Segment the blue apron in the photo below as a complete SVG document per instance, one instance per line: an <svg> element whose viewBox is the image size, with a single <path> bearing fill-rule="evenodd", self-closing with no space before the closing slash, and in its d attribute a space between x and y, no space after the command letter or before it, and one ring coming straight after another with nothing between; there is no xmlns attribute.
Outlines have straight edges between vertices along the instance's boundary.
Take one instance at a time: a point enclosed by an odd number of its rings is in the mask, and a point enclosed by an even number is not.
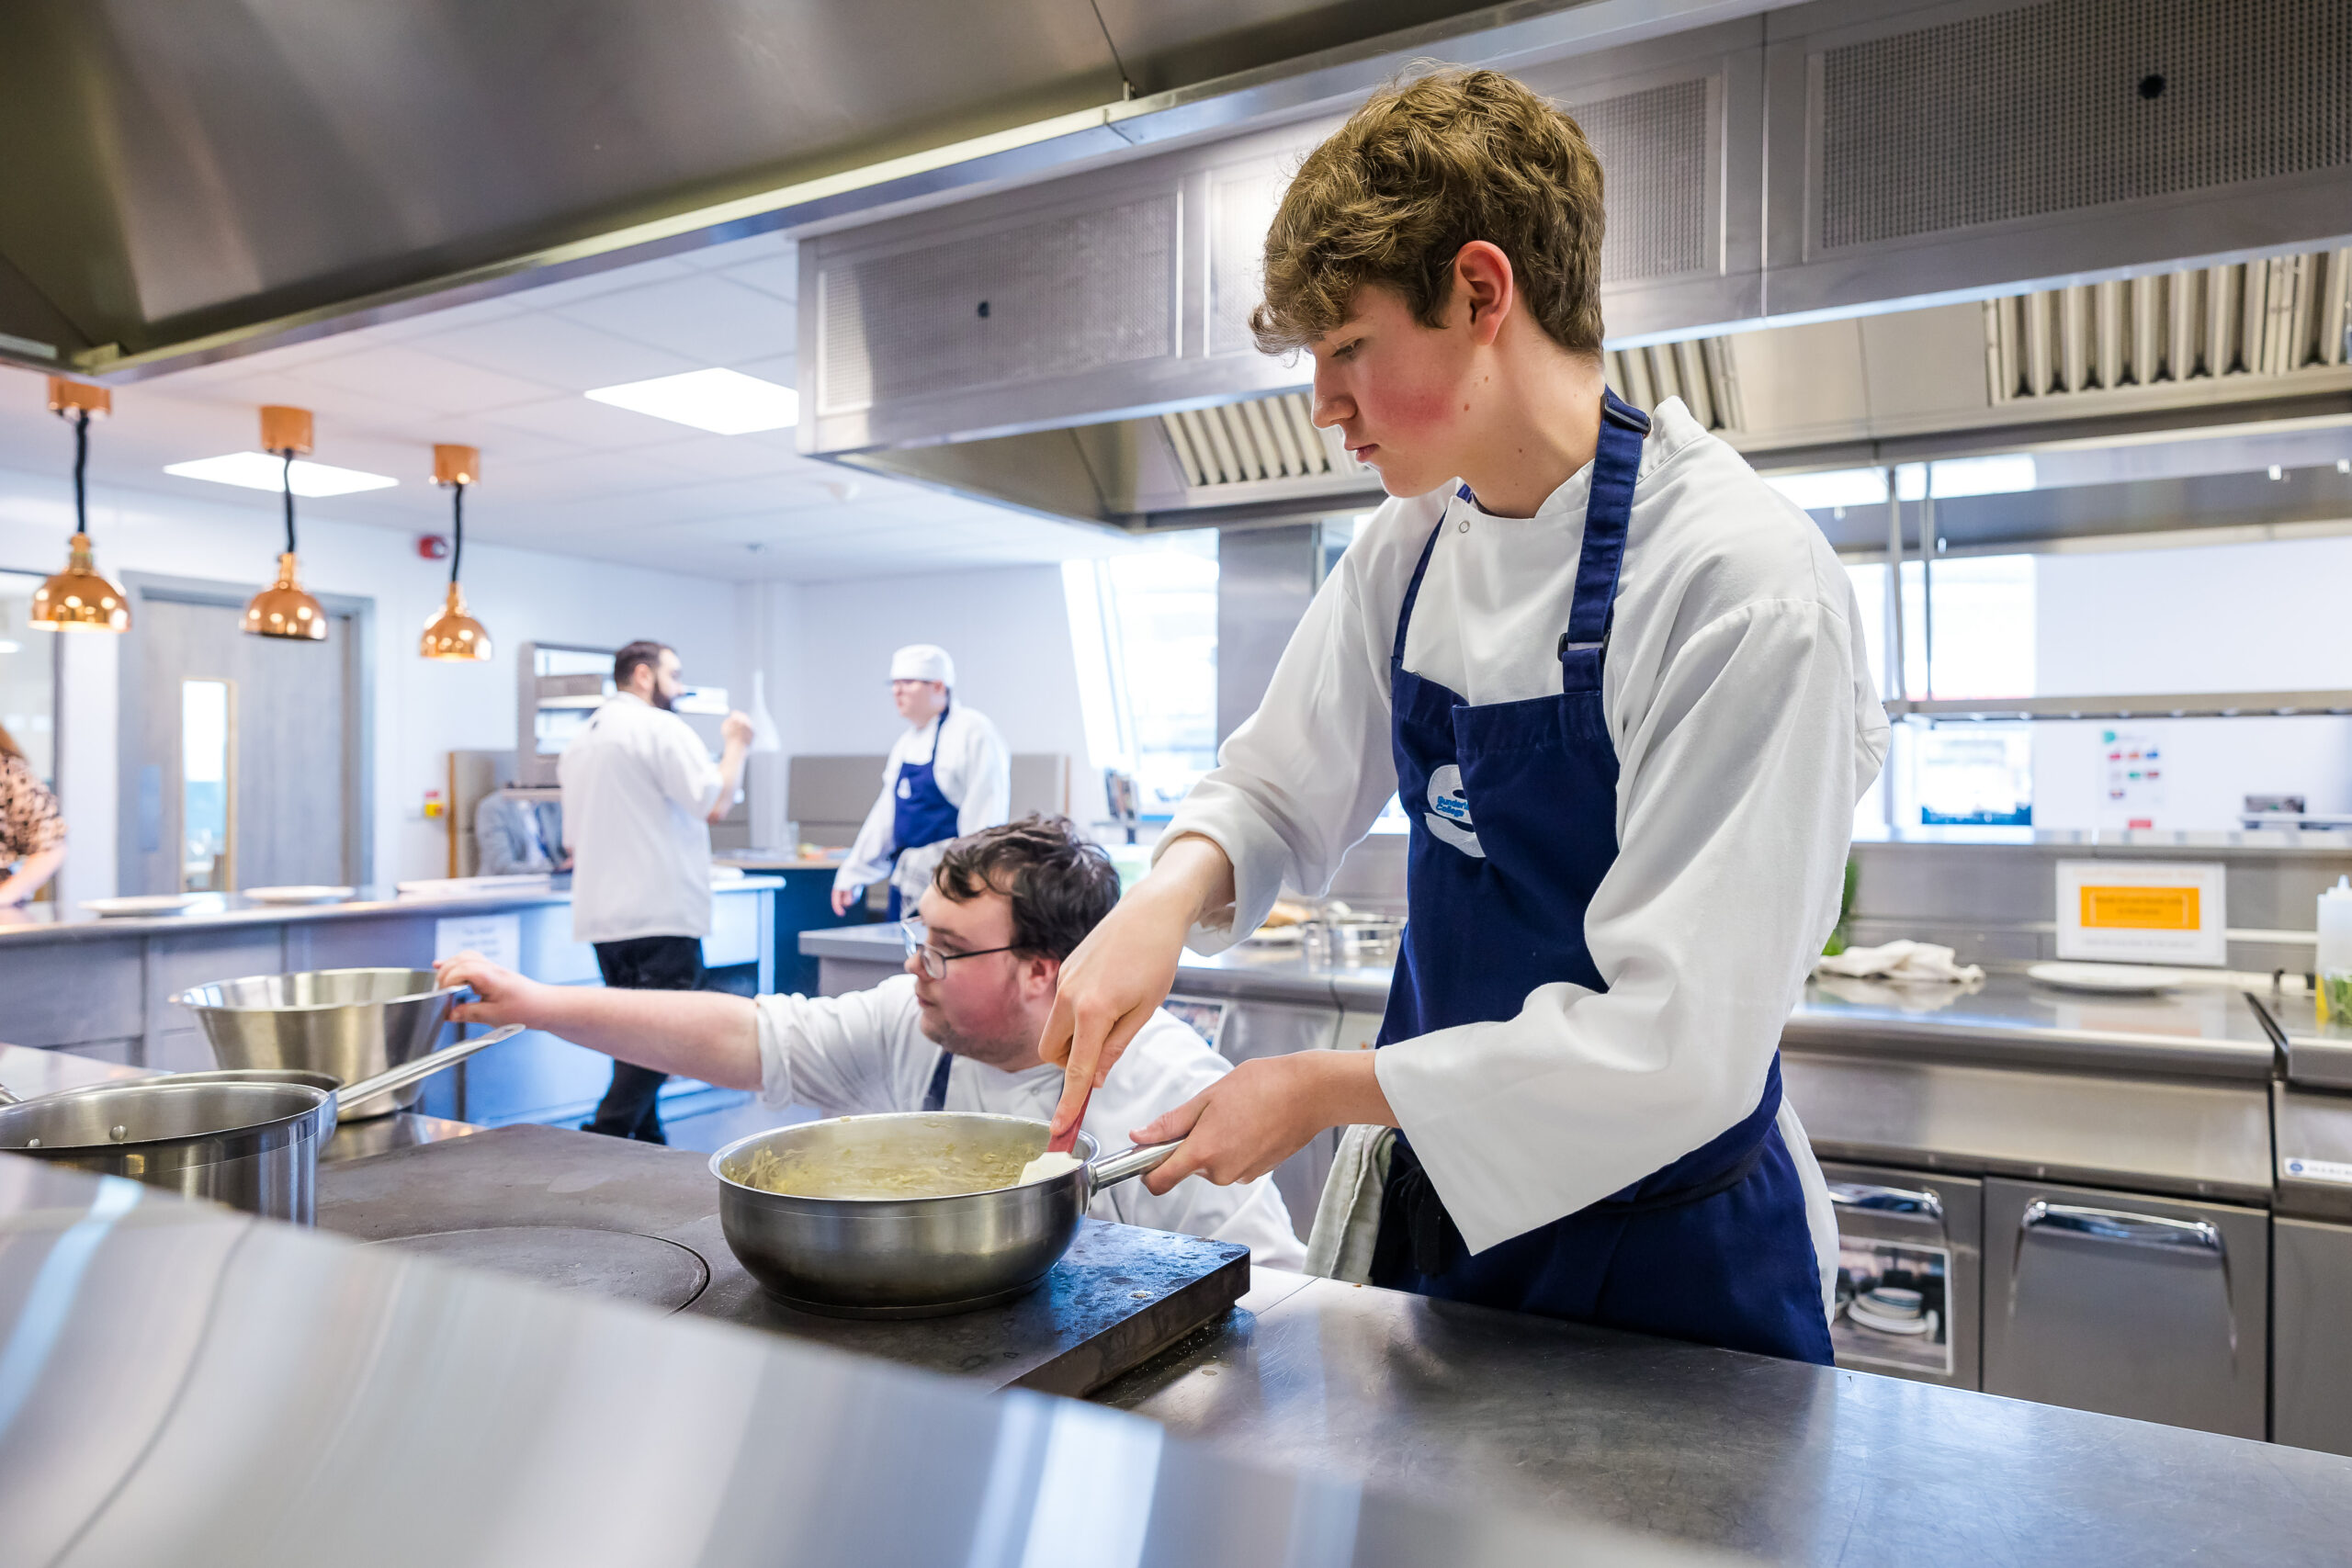
<svg viewBox="0 0 2352 1568"><path fill-rule="evenodd" d="M1463 486L1422 552L1403 602L1391 660L1394 744L1401 799L1409 818L1408 919L1378 1044L1518 1014L1535 987L1562 980L1605 991L1584 937L1589 901L1613 862L1618 761L1604 719L1601 671L1647 417L1607 393L1568 626L1559 641L1563 694L1476 706L1403 667L1407 630L1437 539L1474 496ZM1755 1110L1708 1143L1605 1200L1471 1256L1406 1138L1396 1140L1373 1268L1373 1282L1423 1294L1826 1364L1832 1360L1817 1266L1795 1164L1776 1126L1781 1094L1777 1054Z"/></svg>
<svg viewBox="0 0 2352 1568"><path fill-rule="evenodd" d="M904 852L956 837L958 829L958 807L945 797L936 783L935 762L950 706L942 710L934 734L932 760L921 764L902 761L893 789L893 865ZM901 919L900 891L894 885L888 895L888 919Z"/></svg>

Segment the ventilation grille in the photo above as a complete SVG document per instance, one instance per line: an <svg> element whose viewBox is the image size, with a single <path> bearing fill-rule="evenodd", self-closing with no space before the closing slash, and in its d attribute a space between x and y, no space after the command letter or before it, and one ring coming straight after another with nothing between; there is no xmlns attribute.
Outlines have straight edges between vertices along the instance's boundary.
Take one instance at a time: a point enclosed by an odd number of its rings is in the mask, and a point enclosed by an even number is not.
<svg viewBox="0 0 2352 1568"><path fill-rule="evenodd" d="M1628 402L1647 412L1668 397L1680 397L1702 429L1736 430L1741 427L1736 378L1722 339L1707 339L1606 352L1605 357L1609 384Z"/></svg>
<svg viewBox="0 0 2352 1568"><path fill-rule="evenodd" d="M1600 278L1605 285L1712 270L1707 218L1713 205L1707 177L1709 141L1709 81L1702 78L1586 104L1565 106L1585 133L1605 175L1606 223Z"/></svg>
<svg viewBox="0 0 2352 1568"><path fill-rule="evenodd" d="M1160 415L1161 423L1190 487L1199 489L1273 479L1342 479L1370 471L1348 454L1338 432L1321 430L1313 425L1309 394L1295 392Z"/></svg>
<svg viewBox="0 0 2352 1568"><path fill-rule="evenodd" d="M1984 308L1989 388L1995 402L2161 384L2280 376L2344 366L2352 356L2346 332L2352 328L2352 248L2038 292L1986 301Z"/></svg>
<svg viewBox="0 0 2352 1568"><path fill-rule="evenodd" d="M1826 51L1821 55L1819 243L1826 251L2352 164L2352 11L2340 0L2057 0Z"/></svg>
<svg viewBox="0 0 2352 1568"><path fill-rule="evenodd" d="M822 416L853 412L896 400L1034 381L1174 354L1178 206L1172 193L1096 211L1066 214L933 246L827 265L819 274L818 401Z"/></svg>

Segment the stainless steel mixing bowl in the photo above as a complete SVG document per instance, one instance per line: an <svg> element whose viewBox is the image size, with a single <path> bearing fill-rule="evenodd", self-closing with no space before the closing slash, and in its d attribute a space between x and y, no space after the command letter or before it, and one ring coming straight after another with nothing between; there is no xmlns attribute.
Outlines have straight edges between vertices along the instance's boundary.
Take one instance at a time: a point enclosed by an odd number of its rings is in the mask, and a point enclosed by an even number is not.
<svg viewBox="0 0 2352 1568"><path fill-rule="evenodd" d="M171 998L197 1014L220 1068L294 1069L329 1074L345 1083L356 1083L423 1055L431 1049L461 987L436 987L433 970L399 968L352 968L236 978L196 987ZM342 1107L342 1120L360 1121L413 1106L422 1090L414 1085Z"/></svg>
<svg viewBox="0 0 2352 1568"><path fill-rule="evenodd" d="M940 1162L945 1150L1015 1155L1024 1162L1044 1151L1050 1129L1041 1121L983 1113L915 1111L830 1119L752 1134L720 1149L709 1166L719 1183L722 1232L732 1252L772 1297L799 1310L843 1317L912 1318L971 1310L1016 1298L1035 1286L1068 1249L1094 1193L1159 1166L1177 1145L1148 1145L1100 1159L1092 1138L1080 1134L1075 1152L1085 1163L1053 1179L996 1190L945 1197L888 1200L815 1198L768 1192L737 1179L754 1151L888 1154L913 1167Z"/></svg>

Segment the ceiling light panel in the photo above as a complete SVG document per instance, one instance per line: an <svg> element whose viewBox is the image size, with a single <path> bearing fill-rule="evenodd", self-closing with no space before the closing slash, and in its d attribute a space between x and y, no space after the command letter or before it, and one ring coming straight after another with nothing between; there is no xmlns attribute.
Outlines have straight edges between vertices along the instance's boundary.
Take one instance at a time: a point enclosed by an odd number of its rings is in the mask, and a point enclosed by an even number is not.
<svg viewBox="0 0 2352 1568"><path fill-rule="evenodd" d="M165 466L164 472L171 475L272 492L281 491L282 482L289 482L294 494L304 497L327 497L394 487L400 482L394 478L298 458L293 464L289 481L282 457L256 451L246 451Z"/></svg>
<svg viewBox="0 0 2352 1568"><path fill-rule="evenodd" d="M712 368L589 390L587 399L718 434L732 435L788 427L797 424L798 398L795 389L729 369Z"/></svg>

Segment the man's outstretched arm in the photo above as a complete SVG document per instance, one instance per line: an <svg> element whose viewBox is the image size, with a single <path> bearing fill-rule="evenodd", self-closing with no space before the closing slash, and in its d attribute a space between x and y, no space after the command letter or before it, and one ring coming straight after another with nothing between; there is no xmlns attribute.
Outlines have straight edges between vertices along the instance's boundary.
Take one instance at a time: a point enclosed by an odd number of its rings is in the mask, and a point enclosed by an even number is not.
<svg viewBox="0 0 2352 1568"><path fill-rule="evenodd" d="M470 987L480 999L453 1008L454 1019L492 1025L519 1023L639 1066L726 1088L758 1091L763 1086L754 1007L750 999L730 994L703 991L635 990L548 985L534 981L469 952L436 964L438 985Z"/></svg>

